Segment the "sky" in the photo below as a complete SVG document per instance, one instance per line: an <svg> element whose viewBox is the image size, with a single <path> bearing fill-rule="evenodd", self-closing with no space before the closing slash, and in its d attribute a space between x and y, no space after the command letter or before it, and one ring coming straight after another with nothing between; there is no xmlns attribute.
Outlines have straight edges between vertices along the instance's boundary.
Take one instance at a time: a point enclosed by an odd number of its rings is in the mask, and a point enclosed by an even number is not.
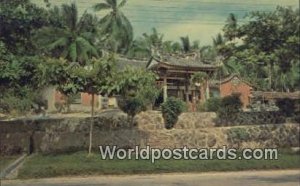
<svg viewBox="0 0 300 186"><path fill-rule="evenodd" d="M276 6L290 6L294 8L299 8L299 0L128 0L126 6L123 7L122 12L126 15L133 25L135 37L139 37L144 33L150 33L152 28L155 27L160 33L164 34L164 40L169 40L178 41L179 37L188 35L191 40L198 40L201 46L202 45L212 44L212 38L222 31L222 28L225 23L226 19L230 13L234 13L241 23L246 21L245 14L251 11L270 11L275 10ZM81 13L87 10L92 12L91 7L96 3L102 2L105 0L50 0L51 3L57 5L64 3L76 2L80 13ZM31 0L39 4L43 4L43 0ZM100 16L100 18L104 16L106 12L98 13L96 14Z"/></svg>

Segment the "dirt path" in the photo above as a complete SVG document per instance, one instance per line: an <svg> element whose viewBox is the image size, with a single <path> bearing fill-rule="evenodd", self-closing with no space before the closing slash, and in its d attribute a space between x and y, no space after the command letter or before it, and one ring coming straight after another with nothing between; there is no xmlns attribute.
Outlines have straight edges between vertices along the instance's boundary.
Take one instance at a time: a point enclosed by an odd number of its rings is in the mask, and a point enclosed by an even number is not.
<svg viewBox="0 0 300 186"><path fill-rule="evenodd" d="M139 185L148 186L154 185L169 186L218 186L218 185L225 186L251 186L255 185L264 186L299 186L300 170L281 170L279 171L253 171L210 173L185 173L142 175L120 176L106 176L84 177L72 177L56 178L44 179L22 180L10 180L2 181L2 186L73 186L141 186Z"/></svg>

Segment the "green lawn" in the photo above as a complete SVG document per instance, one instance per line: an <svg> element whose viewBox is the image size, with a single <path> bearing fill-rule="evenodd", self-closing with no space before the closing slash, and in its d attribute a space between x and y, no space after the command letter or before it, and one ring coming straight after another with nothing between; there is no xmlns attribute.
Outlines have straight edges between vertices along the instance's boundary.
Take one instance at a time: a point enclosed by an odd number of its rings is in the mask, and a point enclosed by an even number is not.
<svg viewBox="0 0 300 186"><path fill-rule="evenodd" d="M32 156L25 161L24 165L19 172L19 178L31 178L54 177L59 176L82 175L116 174L157 173L180 172L196 172L219 171L234 171L245 170L268 169L295 169L300 168L299 154L291 153L289 152L279 153L278 160L157 160L154 165L148 160L101 160L100 155L94 155L88 158L86 153L82 152L78 152L73 154L55 155L41 155L37 154Z"/></svg>
<svg viewBox="0 0 300 186"><path fill-rule="evenodd" d="M7 166L18 158L18 156L0 156L0 170L3 171Z"/></svg>

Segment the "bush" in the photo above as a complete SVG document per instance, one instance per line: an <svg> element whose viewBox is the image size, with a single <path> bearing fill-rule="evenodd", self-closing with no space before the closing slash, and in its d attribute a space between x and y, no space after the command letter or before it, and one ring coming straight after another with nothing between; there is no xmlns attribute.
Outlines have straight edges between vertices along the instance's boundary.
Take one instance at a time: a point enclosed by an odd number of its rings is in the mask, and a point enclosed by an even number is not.
<svg viewBox="0 0 300 186"><path fill-rule="evenodd" d="M178 119L178 116L184 111L184 107L185 103L182 101L173 97L169 97L161 106L162 110L162 114L165 122L165 126L168 130L169 129L173 128Z"/></svg>
<svg viewBox="0 0 300 186"><path fill-rule="evenodd" d="M234 95L227 96L221 99L220 106L217 113L220 120L221 119L222 124L223 123L228 124L228 122L232 122L236 116L241 110L242 106L242 103L239 97L240 96L236 94L232 94Z"/></svg>
<svg viewBox="0 0 300 186"><path fill-rule="evenodd" d="M131 120L132 123L133 121L133 119L135 115L142 111L144 111L146 110L146 106L144 102L140 99L136 97L119 97L118 100L118 105L121 110L126 113L127 113Z"/></svg>
<svg viewBox="0 0 300 186"><path fill-rule="evenodd" d="M207 100L205 104L206 105L206 109L205 110L209 112L216 112L220 109L221 105L221 98L211 98Z"/></svg>
<svg viewBox="0 0 300 186"><path fill-rule="evenodd" d="M30 89L22 88L20 88L19 92L16 93L16 91L11 89L8 89L3 92L1 92L0 96L2 97L0 100L0 111L1 113L5 113L16 114L16 115L20 114L24 114L28 112L33 111L36 113L40 113L42 109L40 108L42 107L46 107L47 105L46 101L45 101L39 93L39 91L35 91Z"/></svg>
<svg viewBox="0 0 300 186"><path fill-rule="evenodd" d="M18 113L23 113L29 111L30 111L32 102L30 99L21 98L13 96L4 96L0 101L0 112L7 113L17 112Z"/></svg>
<svg viewBox="0 0 300 186"><path fill-rule="evenodd" d="M285 115L287 117L292 117L294 115L296 107L295 105L295 101L289 98L283 98L285 99L280 99L276 101L276 105L279 107L279 111Z"/></svg>

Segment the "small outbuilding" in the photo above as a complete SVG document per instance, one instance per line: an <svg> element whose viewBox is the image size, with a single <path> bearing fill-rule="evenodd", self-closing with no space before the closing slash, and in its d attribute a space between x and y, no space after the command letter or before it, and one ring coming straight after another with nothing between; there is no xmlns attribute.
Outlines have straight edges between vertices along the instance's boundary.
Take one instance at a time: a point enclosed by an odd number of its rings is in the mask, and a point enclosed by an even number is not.
<svg viewBox="0 0 300 186"><path fill-rule="evenodd" d="M255 87L248 82L244 80L236 74L233 74L229 76L218 81L215 80L210 82L210 91L212 96L215 97L223 97L228 96L234 94L238 94L240 95L240 99L243 105L243 108L246 108L250 103L252 95L253 87Z"/></svg>

